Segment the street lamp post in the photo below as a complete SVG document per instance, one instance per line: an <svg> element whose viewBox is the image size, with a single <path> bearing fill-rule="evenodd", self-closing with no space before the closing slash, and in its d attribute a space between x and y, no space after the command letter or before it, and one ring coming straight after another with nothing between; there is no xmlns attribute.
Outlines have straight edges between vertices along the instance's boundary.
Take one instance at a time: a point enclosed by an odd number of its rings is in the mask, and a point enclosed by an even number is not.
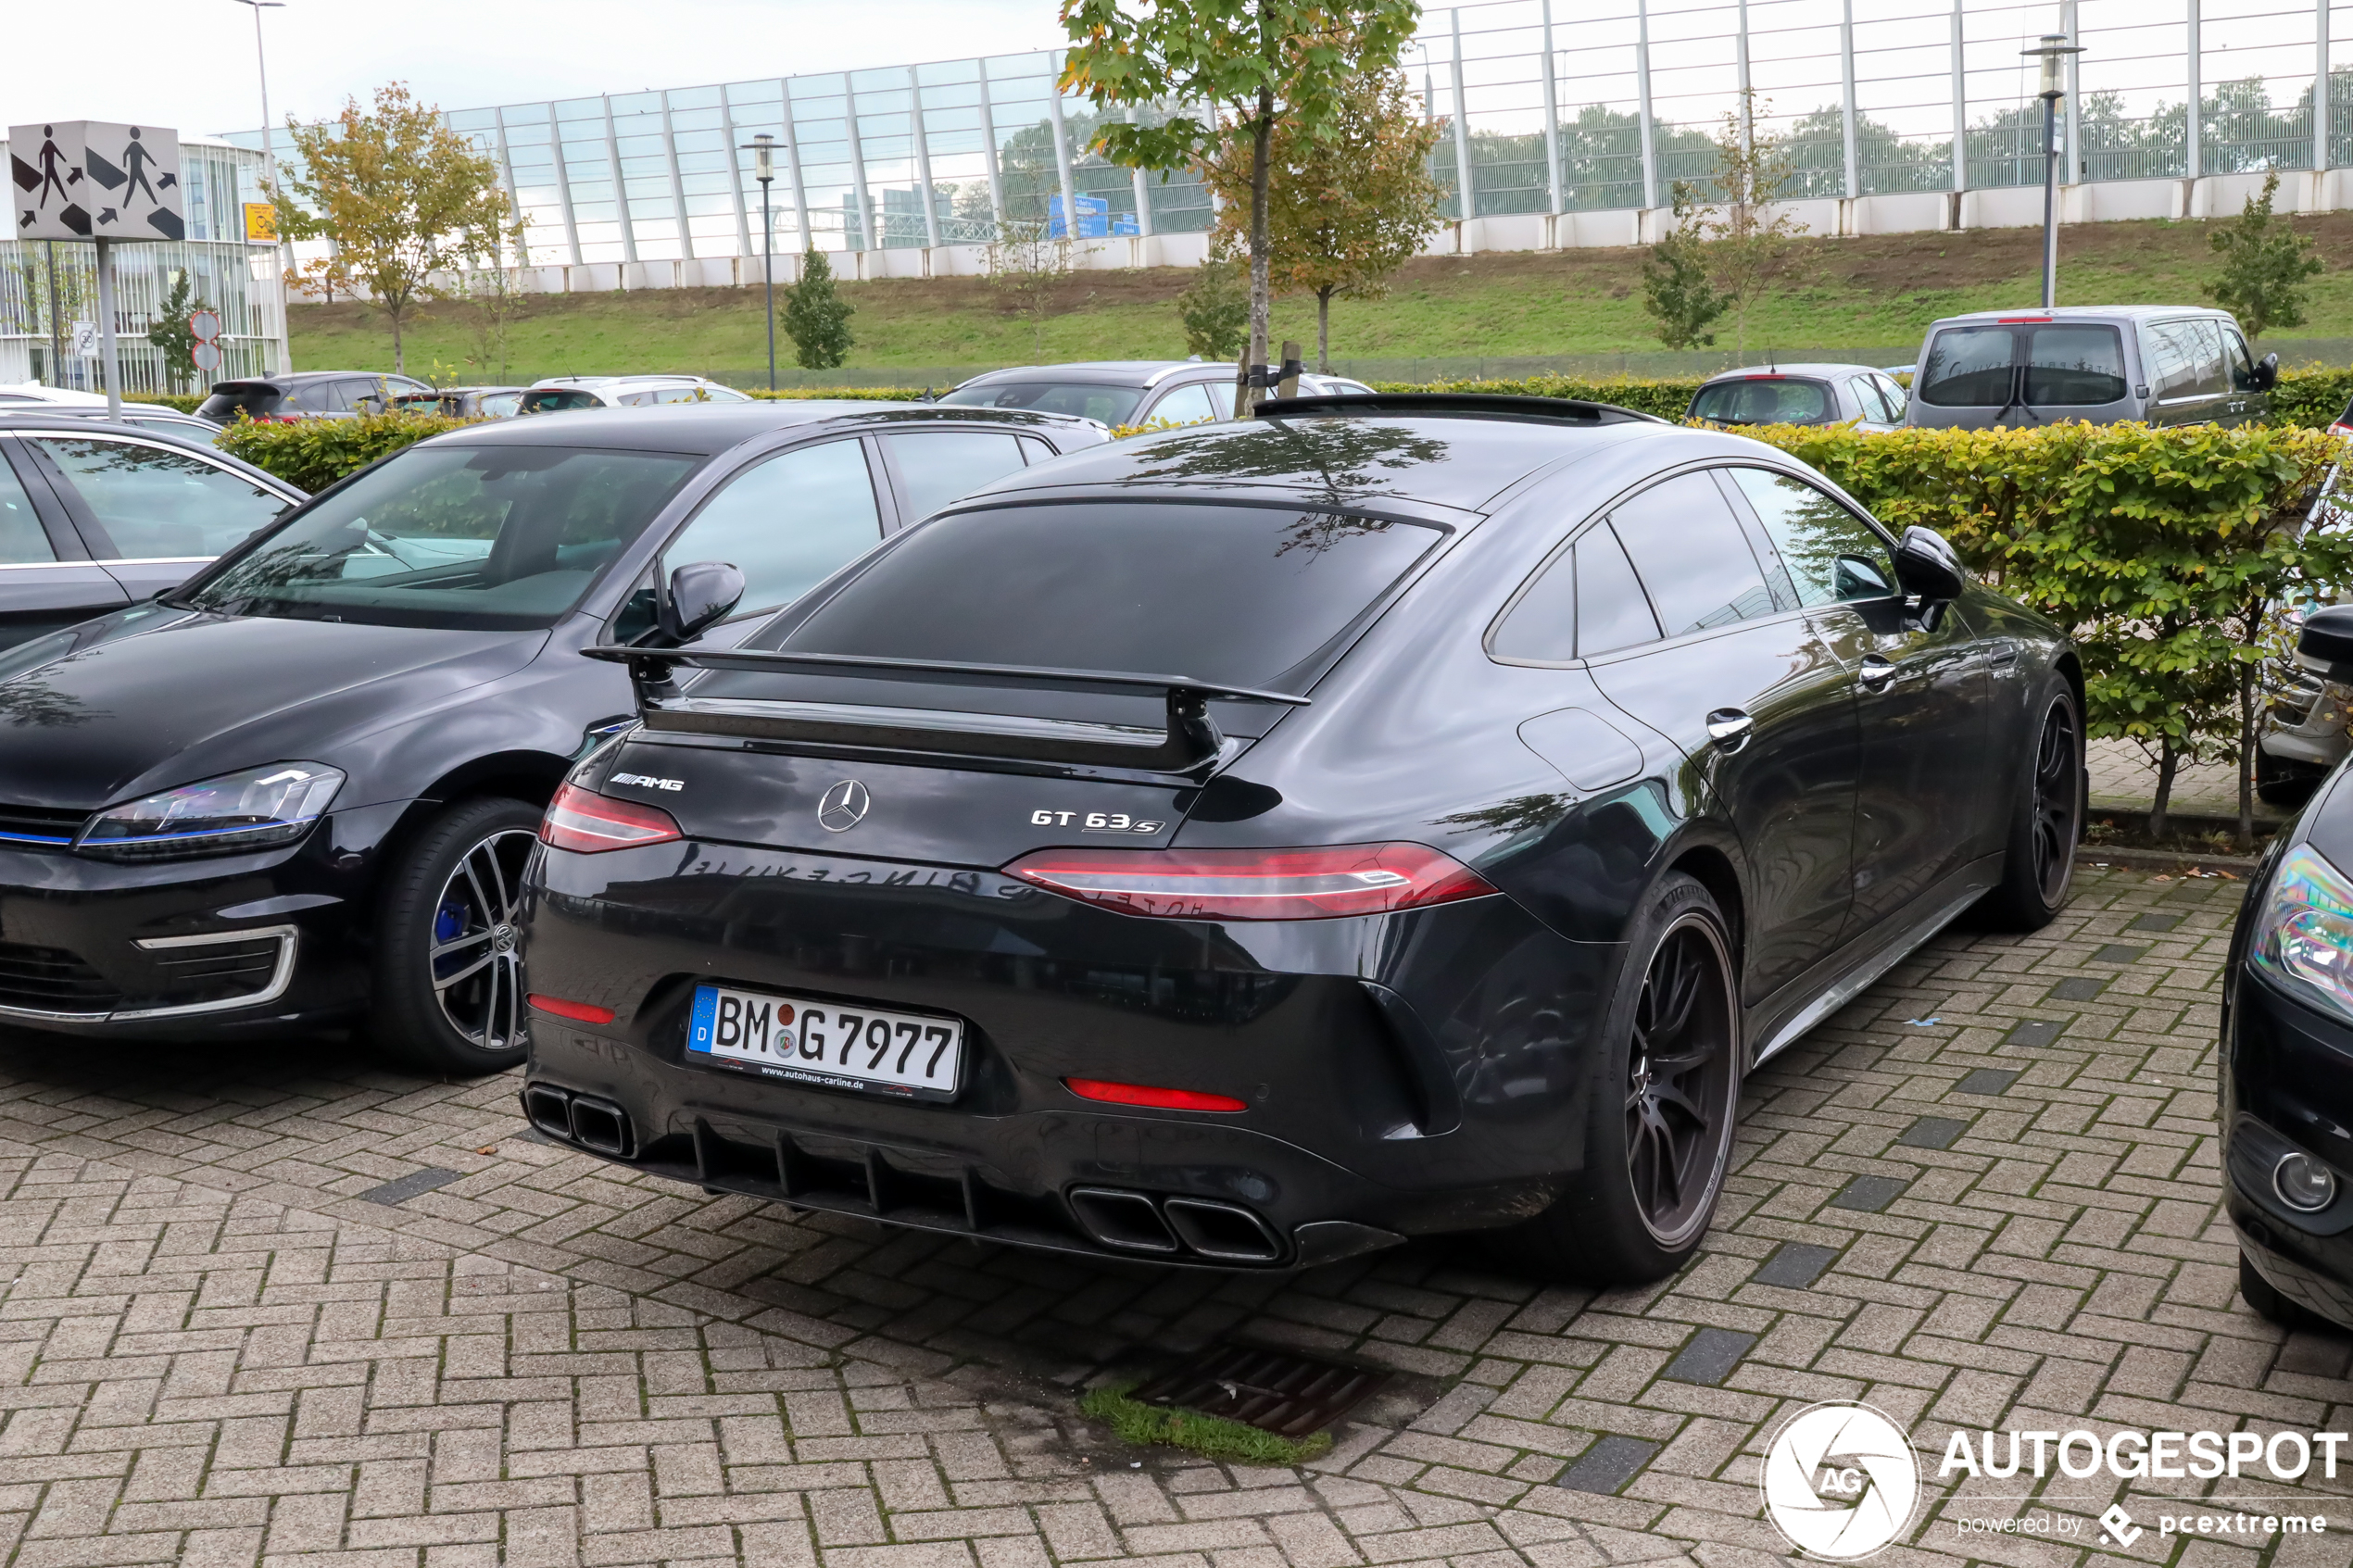
<svg viewBox="0 0 2353 1568"><path fill-rule="evenodd" d="M773 269L773 225L770 207L771 184L774 178L774 137L770 132L757 132L746 150L754 151L754 175L761 187L763 237L763 276L767 325L768 371L769 391L776 391L776 364Z"/></svg>
<svg viewBox="0 0 2353 1568"><path fill-rule="evenodd" d="M282 205L277 182L271 122L267 94L266 63L260 12L269 8L283 8L283 0L238 0L251 7L256 30L257 59L262 111L261 123L264 159L263 181L274 208ZM278 244L277 289L282 331L279 372L291 373L290 347L286 341L291 332L286 320L285 273L292 259L283 238ZM283 233L283 217L279 218L280 232Z"/></svg>
<svg viewBox="0 0 2353 1568"><path fill-rule="evenodd" d="M2043 34L2036 46L2020 52L2040 60L2040 97L2043 103L2045 180L2044 228L2043 307L2047 310L2056 307L2056 276L2057 249L2056 200L2059 153L2057 143L2057 108L2065 94L2063 69L2067 57L2083 53L2082 47L2070 44L2064 34Z"/></svg>

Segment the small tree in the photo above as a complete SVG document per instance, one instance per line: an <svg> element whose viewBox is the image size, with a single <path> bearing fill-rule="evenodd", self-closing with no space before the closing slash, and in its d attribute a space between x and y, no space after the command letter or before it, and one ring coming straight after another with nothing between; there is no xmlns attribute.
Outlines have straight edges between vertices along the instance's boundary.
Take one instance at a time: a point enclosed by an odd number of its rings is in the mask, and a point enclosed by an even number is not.
<svg viewBox="0 0 2353 1568"><path fill-rule="evenodd" d="M795 347L797 363L804 369L818 370L837 368L845 362L854 343L848 322L855 308L841 299L831 267L823 253L812 245L804 252L799 283L786 288L781 321Z"/></svg>
<svg viewBox="0 0 2353 1568"><path fill-rule="evenodd" d="M1044 327L1073 273L1070 239L1051 234L1047 222L1009 219L999 230L999 238L988 247L989 283L1010 307L1031 326L1035 356L1044 358Z"/></svg>
<svg viewBox="0 0 2353 1568"><path fill-rule="evenodd" d="M2219 273L2203 287L2207 297L2233 313L2251 342L2271 328L2304 325L2309 280L2321 274L2325 268L2307 239L2284 224L2274 227L2273 201L2279 181L2277 169L2270 169L2259 195L2247 197L2238 220L2208 235L2210 247L2223 258Z"/></svg>
<svg viewBox="0 0 2353 1568"><path fill-rule="evenodd" d="M437 107L414 101L404 82L378 88L371 110L349 99L337 121L307 126L288 120L303 176L283 182L296 201L282 205L281 225L288 238L331 240L333 251L299 270L301 276L328 291L366 289L384 313L393 335L395 370L405 372L403 329L416 304L447 296L449 291L434 280L463 266L469 258L496 251L511 216L511 203L497 183L496 163L444 123Z"/></svg>
<svg viewBox="0 0 2353 1568"><path fill-rule="evenodd" d="M1062 0L1062 19L1071 43L1059 87L1077 90L1100 107L1172 104L1222 107L1251 148L1248 251L1251 266L1250 361L1266 362L1272 283L1268 190L1277 125L1309 142L1335 137L1345 89L1356 74L1392 69L1419 19L1419 0ZM1168 170L1199 162L1226 138L1214 121L1178 112L1149 126L1105 117L1092 144L1114 164Z"/></svg>
<svg viewBox="0 0 2353 1568"><path fill-rule="evenodd" d="M1329 305L1335 295L1375 299L1387 293L1388 280L1440 225L1440 187L1428 169L1441 126L1424 118L1411 97L1403 71L1365 69L1341 88L1327 136L1308 138L1289 122L1277 127L1270 140L1266 198L1270 283L1277 293L1312 293L1318 304L1318 370L1328 371ZM1203 180L1220 200L1212 244L1221 257L1248 251L1254 142L1236 135L1215 148L1202 162Z"/></svg>
<svg viewBox="0 0 2353 1568"><path fill-rule="evenodd" d="M461 293L470 307L476 351L466 359L478 374L504 383L509 377L508 331L512 321L522 313L524 296L516 275L507 267L505 256L496 250L468 257L471 265L464 275ZM518 219L506 238L518 265L527 264L528 252L525 227Z"/></svg>
<svg viewBox="0 0 2353 1568"><path fill-rule="evenodd" d="M1730 301L1717 292L1709 281L1705 241L1696 216L1697 194L1688 182L1677 180L1673 186L1675 226L1655 244L1643 263L1644 309L1655 320L1656 334L1667 348L1679 350L1713 345L1717 338L1709 327L1730 308Z"/></svg>
<svg viewBox="0 0 2353 1568"><path fill-rule="evenodd" d="M1712 288L1726 303L1733 319L1736 351L1744 350L1747 312L1780 273L1791 240L1806 230L1792 213L1771 211L1797 173L1783 139L1758 131L1759 111L1770 108L1751 89L1743 93L1737 108L1726 112L1716 144L1717 166L1712 178L1714 200L1694 211L1693 229L1705 239Z"/></svg>
<svg viewBox="0 0 2353 1568"><path fill-rule="evenodd" d="M1248 340L1250 300L1243 268L1233 261L1212 258L1199 268L1176 300L1189 352L1209 360L1232 361Z"/></svg>
<svg viewBox="0 0 2353 1568"><path fill-rule="evenodd" d="M175 270L172 284L145 336L147 342L161 350L169 383L174 394L182 391L197 375L193 356L195 339L188 322L192 313L211 307L194 295L192 274L183 269Z"/></svg>

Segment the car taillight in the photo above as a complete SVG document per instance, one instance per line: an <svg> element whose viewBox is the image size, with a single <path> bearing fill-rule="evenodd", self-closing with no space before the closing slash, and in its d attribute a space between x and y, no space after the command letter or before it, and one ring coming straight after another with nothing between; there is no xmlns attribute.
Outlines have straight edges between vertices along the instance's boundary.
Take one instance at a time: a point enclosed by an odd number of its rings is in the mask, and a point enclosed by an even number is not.
<svg viewBox="0 0 2353 1568"><path fill-rule="evenodd" d="M672 815L661 809L608 797L567 784L560 788L543 817L539 839L549 847L588 854L680 840L683 834Z"/></svg>
<svg viewBox="0 0 2353 1568"><path fill-rule="evenodd" d="M2328 429L2330 433L2345 436L2353 436L2353 422L2341 420L2333 423Z"/></svg>
<svg viewBox="0 0 2353 1568"><path fill-rule="evenodd" d="M1007 865L1005 872L1051 891L1135 915L1174 919L1299 920L1378 913L1491 895L1498 890L1475 872L1440 852L1410 842L1305 848L1254 850L1040 850Z"/></svg>

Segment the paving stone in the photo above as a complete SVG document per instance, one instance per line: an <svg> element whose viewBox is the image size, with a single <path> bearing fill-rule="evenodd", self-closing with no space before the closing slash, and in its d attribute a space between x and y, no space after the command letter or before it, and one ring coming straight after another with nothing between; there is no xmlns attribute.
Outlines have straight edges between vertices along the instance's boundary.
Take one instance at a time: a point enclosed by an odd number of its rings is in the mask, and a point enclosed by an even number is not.
<svg viewBox="0 0 2353 1568"><path fill-rule="evenodd" d="M2004 1041L2005 1047L2025 1049L2040 1049L2049 1047L2057 1041L2066 1027L2064 1021L2027 1021L2015 1027Z"/></svg>
<svg viewBox="0 0 2353 1568"><path fill-rule="evenodd" d="M2133 964L2148 950L2145 947L2118 944L2108 944L2103 946L2090 955L2090 961L2107 964Z"/></svg>
<svg viewBox="0 0 2353 1568"><path fill-rule="evenodd" d="M2060 980L2047 994L2049 999L2062 1001L2078 1001L2095 999L2101 995L2108 984L2107 980L2095 977L2075 976Z"/></svg>
<svg viewBox="0 0 2353 1568"><path fill-rule="evenodd" d="M1555 1485L1568 1490L1615 1496L1651 1462L1662 1447L1658 1443L1624 1436L1603 1436L1559 1476Z"/></svg>
<svg viewBox="0 0 2353 1568"><path fill-rule="evenodd" d="M1835 1248L1807 1243L1791 1242L1782 1244L1749 1278L1751 1283L1797 1290L1807 1289L1839 1256Z"/></svg>
<svg viewBox="0 0 2353 1568"><path fill-rule="evenodd" d="M398 1204L461 1179L462 1173L454 1170L433 1167L419 1170L370 1189L358 1195L362 1200L389 1206Z"/></svg>
<svg viewBox="0 0 2353 1568"><path fill-rule="evenodd" d="M1830 1200L1832 1207L1859 1212L1875 1213L1882 1210L1896 1198L1902 1195L1909 1184L1895 1178L1872 1174L1862 1174L1855 1177Z"/></svg>
<svg viewBox="0 0 2353 1568"><path fill-rule="evenodd" d="M1713 1386L1721 1384L1758 1341L1755 1335L1712 1327L1700 1329L1667 1366L1660 1375L1670 1380Z"/></svg>
<svg viewBox="0 0 2353 1568"><path fill-rule="evenodd" d="M2020 1075L2017 1071L1980 1067L1964 1075L1955 1086L1956 1092L1973 1095L1995 1096L2004 1095Z"/></svg>
<svg viewBox="0 0 2353 1568"><path fill-rule="evenodd" d="M1897 1146L1935 1150L1948 1150L1969 1128L1969 1122L1949 1118L1923 1116L1915 1120L1894 1141Z"/></svg>

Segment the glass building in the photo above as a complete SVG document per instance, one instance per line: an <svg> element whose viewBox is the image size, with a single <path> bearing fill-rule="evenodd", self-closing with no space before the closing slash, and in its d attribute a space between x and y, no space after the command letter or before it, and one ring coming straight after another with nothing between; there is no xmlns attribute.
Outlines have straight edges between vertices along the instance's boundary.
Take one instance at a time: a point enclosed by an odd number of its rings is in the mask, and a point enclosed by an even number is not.
<svg viewBox="0 0 2353 1568"><path fill-rule="evenodd" d="M244 238L243 203L264 200L260 154L226 142L183 138L181 144L186 238L182 242L123 243L115 246L120 369L126 392L189 391L170 384L161 351L145 340L180 272L191 274L191 307L208 306L222 317L223 365L208 380L268 373L282 364L286 334L277 281L277 247L247 245ZM94 322L96 311L95 246L80 243L0 240L0 383L31 381L94 391L102 390L97 357L73 354L75 322Z"/></svg>

